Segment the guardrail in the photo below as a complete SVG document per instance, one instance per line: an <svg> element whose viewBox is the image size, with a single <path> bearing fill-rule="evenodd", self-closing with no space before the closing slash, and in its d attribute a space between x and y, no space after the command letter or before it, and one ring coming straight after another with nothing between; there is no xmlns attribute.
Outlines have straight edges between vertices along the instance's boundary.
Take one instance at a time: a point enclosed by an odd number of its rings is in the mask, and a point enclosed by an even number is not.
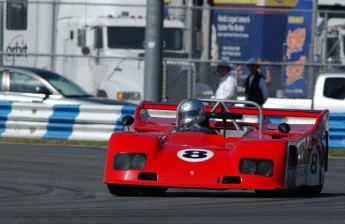
<svg viewBox="0 0 345 224"><path fill-rule="evenodd" d="M19 103L0 101L0 137L32 138L74 140L107 141L112 133L122 129L122 117L126 115L133 115L135 110L135 106L81 105L49 105L41 103ZM345 113L331 113L329 122L330 128L330 147L333 148L345 149ZM272 120L272 123L279 122L279 117L278 120Z"/></svg>
<svg viewBox="0 0 345 224"><path fill-rule="evenodd" d="M91 105L70 105L66 104L54 105L49 105L41 103L22 103L0 102L0 137L34 138L51 139L76 140L107 141L112 133L122 129L122 117L126 115L133 115L135 110L135 106L125 106Z"/></svg>
<svg viewBox="0 0 345 224"><path fill-rule="evenodd" d="M336 148L345 149L345 113L330 113L329 128L330 135L329 137L330 143L330 147L332 148Z"/></svg>

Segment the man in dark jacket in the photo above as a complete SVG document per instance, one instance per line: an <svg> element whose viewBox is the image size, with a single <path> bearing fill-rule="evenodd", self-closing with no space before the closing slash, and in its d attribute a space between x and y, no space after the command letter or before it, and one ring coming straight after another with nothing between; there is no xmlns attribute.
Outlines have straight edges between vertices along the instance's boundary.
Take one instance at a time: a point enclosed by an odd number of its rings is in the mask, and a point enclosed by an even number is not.
<svg viewBox="0 0 345 224"><path fill-rule="evenodd" d="M260 105L261 107L266 101L268 96L268 92L267 87L265 80L265 77L258 72L259 66L256 59L254 58L250 58L247 62L247 69L249 70L249 74L247 78L246 77L245 90L245 99L249 101L253 101Z"/></svg>

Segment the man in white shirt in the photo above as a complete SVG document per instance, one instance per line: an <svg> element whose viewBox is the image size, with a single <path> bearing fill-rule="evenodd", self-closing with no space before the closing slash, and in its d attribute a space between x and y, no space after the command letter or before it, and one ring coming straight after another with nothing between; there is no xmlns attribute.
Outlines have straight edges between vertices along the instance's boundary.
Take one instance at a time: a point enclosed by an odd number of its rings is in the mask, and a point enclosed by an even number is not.
<svg viewBox="0 0 345 224"><path fill-rule="evenodd" d="M218 87L215 94L212 98L215 99L236 100L237 100L237 82L234 76L231 72L232 68L227 62L223 60L219 62L217 67L217 71L220 76L219 82L218 83Z"/></svg>

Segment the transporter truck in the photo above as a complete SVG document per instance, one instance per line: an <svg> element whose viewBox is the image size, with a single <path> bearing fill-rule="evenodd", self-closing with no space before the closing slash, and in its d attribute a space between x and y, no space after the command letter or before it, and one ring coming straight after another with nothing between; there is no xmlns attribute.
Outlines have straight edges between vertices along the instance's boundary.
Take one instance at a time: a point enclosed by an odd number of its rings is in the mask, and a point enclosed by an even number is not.
<svg viewBox="0 0 345 224"><path fill-rule="evenodd" d="M1 59L0 64L7 65L18 65L43 68L57 72L79 84L91 94L120 100L137 101L143 99L144 79L144 47L146 19L146 1L140 0L129 1L125 0L88 0L86 5L84 0L71 0L46 2L42 3L33 0L19 1L8 1L0 3L0 47ZM163 40L163 52L179 59L186 55L184 40L185 25L181 20L173 19L164 19ZM173 82L169 79L186 79L193 71L193 66L185 63L171 62L165 66L166 75L165 80ZM183 77L173 76L172 73L181 75ZM186 86L180 86L185 92ZM169 89L164 92L169 95ZM173 97L169 97L172 102Z"/></svg>

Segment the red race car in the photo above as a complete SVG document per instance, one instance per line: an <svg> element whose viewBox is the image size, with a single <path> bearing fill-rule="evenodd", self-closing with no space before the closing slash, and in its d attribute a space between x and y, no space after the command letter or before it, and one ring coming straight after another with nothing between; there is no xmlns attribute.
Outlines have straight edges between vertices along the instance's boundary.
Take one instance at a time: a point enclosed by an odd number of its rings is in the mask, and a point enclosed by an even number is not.
<svg viewBox="0 0 345 224"><path fill-rule="evenodd" d="M279 193L284 195L289 192L301 192L311 194L317 194L322 191L328 160L328 124L329 114L328 110L319 111L279 109L263 109L255 103L250 101L216 100L201 100L205 111L199 110L198 118L202 117L201 128L195 129L184 127L189 115L193 116L196 111L188 111L189 106L177 104L143 101L137 106L134 116L124 116L123 121L123 130L113 133L109 141L105 165L104 180L110 192L115 195L130 195L163 193L169 188L215 189L223 190L230 189L255 190L257 194L263 195Z"/></svg>

